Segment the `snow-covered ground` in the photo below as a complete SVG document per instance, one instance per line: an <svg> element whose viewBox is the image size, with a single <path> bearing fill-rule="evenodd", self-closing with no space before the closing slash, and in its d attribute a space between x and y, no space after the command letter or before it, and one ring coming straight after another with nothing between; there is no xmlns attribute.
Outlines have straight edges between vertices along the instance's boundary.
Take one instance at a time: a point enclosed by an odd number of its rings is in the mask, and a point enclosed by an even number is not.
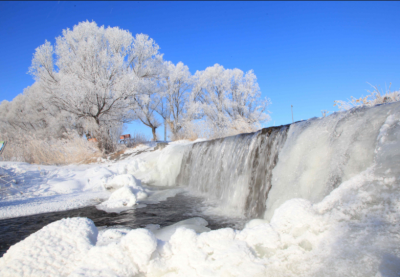
<svg viewBox="0 0 400 277"><path fill-rule="evenodd" d="M125 153L126 159L116 161L103 160L98 163L85 165L52 166L38 165L16 162L0 162L0 173L4 181L0 180L0 219L16 217L48 212L52 212L78 208L99 203L98 208L108 211L119 211L135 206L138 200L160 201L176 193L180 190L164 192L153 192L145 188L142 183L154 185L172 186L180 167L181 157L184 146L194 143L189 141L178 141L172 143L162 151L158 150L152 151L156 145L140 145L133 149L128 149Z"/></svg>

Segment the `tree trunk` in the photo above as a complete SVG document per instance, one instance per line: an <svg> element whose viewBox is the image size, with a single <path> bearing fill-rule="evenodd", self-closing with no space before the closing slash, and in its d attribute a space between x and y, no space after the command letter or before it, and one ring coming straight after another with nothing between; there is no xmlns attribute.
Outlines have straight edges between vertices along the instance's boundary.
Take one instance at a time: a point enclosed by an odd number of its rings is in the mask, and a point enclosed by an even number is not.
<svg viewBox="0 0 400 277"><path fill-rule="evenodd" d="M156 129L157 127L152 126L151 129L152 127L153 141L157 141Z"/></svg>
<svg viewBox="0 0 400 277"><path fill-rule="evenodd" d="M94 117L95 121L97 124L97 130L94 131L95 134L94 135L97 140L99 149L104 151L106 154L111 153L116 149L113 148L115 148L112 141L111 140L109 132L109 128L108 130L106 126L106 130L102 129L100 125L100 121L98 117Z"/></svg>

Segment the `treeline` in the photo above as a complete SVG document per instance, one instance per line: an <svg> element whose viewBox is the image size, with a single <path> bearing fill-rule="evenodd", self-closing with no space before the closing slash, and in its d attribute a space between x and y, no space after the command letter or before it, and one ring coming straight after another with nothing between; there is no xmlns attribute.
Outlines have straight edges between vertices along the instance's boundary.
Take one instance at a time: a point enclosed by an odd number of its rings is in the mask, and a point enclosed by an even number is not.
<svg viewBox="0 0 400 277"><path fill-rule="evenodd" d="M62 139L67 140L73 136L96 137L100 149L109 152L114 150L124 123L139 121L150 128L156 141L156 129L166 121L171 134L171 139L202 137L212 138L256 130L262 122L270 120L266 109L269 103L268 99L263 99L253 70L246 73L238 69L226 69L217 64L191 75L188 67L181 62L175 64L164 60L155 41L144 34L133 36L130 32L114 27L98 27L96 23L86 21L63 31L61 36L57 37L54 45L47 41L35 50L30 71L36 82L10 102L3 100L0 105L0 133L11 140L27 132L39 139Z"/></svg>

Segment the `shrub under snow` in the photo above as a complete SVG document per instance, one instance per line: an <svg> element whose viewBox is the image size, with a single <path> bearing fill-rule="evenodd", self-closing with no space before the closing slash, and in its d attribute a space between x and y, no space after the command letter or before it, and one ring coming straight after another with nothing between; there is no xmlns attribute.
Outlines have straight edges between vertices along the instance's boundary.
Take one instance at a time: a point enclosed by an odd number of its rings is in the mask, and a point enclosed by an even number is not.
<svg viewBox="0 0 400 277"><path fill-rule="evenodd" d="M54 139L56 138L43 139L37 138L34 134L26 133L20 133L20 136L3 136L2 139L7 141L7 145L2 155L3 160L25 162L36 164L59 164L57 165L76 163L84 163L93 161L102 156L102 152L98 148L95 143L86 140L76 135L65 139Z"/></svg>
<svg viewBox="0 0 400 277"><path fill-rule="evenodd" d="M373 86L374 90L370 94L365 97L355 98L351 95L351 100L349 101L336 100L334 106L337 106L341 110L347 110L359 106L367 106L369 107L381 104L393 102L400 101L400 90L395 91L391 92L390 87L384 95L377 86Z"/></svg>

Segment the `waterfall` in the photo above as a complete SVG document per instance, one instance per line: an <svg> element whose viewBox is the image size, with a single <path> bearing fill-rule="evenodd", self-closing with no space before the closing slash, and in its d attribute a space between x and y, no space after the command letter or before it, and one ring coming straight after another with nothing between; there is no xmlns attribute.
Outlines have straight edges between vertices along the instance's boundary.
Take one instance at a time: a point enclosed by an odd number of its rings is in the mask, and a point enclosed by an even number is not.
<svg viewBox="0 0 400 277"><path fill-rule="evenodd" d="M320 201L334 189L347 180L365 170L373 164L378 135L387 118L392 114L399 114L400 102L380 106L356 108L345 112L338 112L324 118L317 118L291 125L286 142L279 154L279 162L273 170L272 187L267 199L266 219L270 219L277 208L286 201L293 198L303 198L315 203Z"/></svg>
<svg viewBox="0 0 400 277"><path fill-rule="evenodd" d="M254 133L243 134L209 141L201 142L193 144L191 148L187 148L183 156L180 173L177 178L177 184L188 187L193 192L199 193L217 201L222 209L229 210L237 214L244 215L248 217L259 217L263 215L265 210L266 204L265 200L271 187L272 170L277 163L279 151L285 142L288 126L266 128Z"/></svg>
<svg viewBox="0 0 400 277"><path fill-rule="evenodd" d="M275 209L287 200L294 198L303 198L309 200L313 203L320 201L343 182L365 170L374 162L374 153L380 129L390 114L399 113L400 102L369 108L365 107L352 109L345 112L339 112L323 118L316 118L288 125L277 127L266 128L254 133L245 134L196 143L185 149L182 160L180 172L176 180L178 185L188 187L190 191L201 194L209 199L216 200L221 209L250 218L260 217L271 218Z"/></svg>

